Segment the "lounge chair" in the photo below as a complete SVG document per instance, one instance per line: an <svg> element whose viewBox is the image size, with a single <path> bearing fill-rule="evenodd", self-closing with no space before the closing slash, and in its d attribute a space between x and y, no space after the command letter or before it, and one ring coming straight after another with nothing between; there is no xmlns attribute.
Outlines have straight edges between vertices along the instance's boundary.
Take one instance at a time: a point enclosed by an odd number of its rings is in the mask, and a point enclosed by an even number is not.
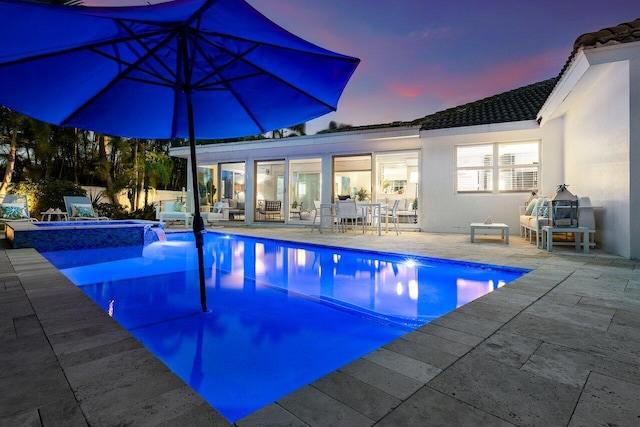
<svg viewBox="0 0 640 427"><path fill-rule="evenodd" d="M63 196L69 221L75 221L90 220L95 221L108 220L109 218L97 215L89 198L85 196Z"/></svg>
<svg viewBox="0 0 640 427"><path fill-rule="evenodd" d="M293 216L297 215L300 220L302 220L302 208L303 202L301 201L297 201L293 203L292 203L290 207L289 214L289 219Z"/></svg>
<svg viewBox="0 0 640 427"><path fill-rule="evenodd" d="M191 223L193 216L192 212L185 212L185 203L177 201L164 201L156 205L156 219L161 222L174 221L184 221L184 228L188 228Z"/></svg>
<svg viewBox="0 0 640 427"><path fill-rule="evenodd" d="M273 220L281 220L281 214L282 202L279 200L265 200L258 208L259 219L261 217L267 220L270 218Z"/></svg>
<svg viewBox="0 0 640 427"><path fill-rule="evenodd" d="M0 204L0 223L21 222L30 222L37 221L37 219L31 217L29 213L28 201L25 195L8 194L4 196L4 198Z"/></svg>
<svg viewBox="0 0 640 427"><path fill-rule="evenodd" d="M210 224L216 223L220 221L229 221L229 204L225 202L215 202L211 212L209 212L206 218L207 222Z"/></svg>

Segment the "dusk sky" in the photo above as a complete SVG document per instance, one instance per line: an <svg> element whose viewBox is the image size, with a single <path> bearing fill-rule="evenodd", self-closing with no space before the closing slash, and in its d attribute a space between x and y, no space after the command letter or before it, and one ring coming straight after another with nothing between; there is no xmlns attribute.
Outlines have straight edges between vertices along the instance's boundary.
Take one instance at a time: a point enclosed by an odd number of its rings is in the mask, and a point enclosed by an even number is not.
<svg viewBox="0 0 640 427"><path fill-rule="evenodd" d="M512 0L454 0L446 1L424 0L247 0L256 9L287 30L311 42L334 51L359 58L362 62L347 86L339 103L337 112L326 115L307 124L307 133L312 134L327 127L330 121L353 125L375 124L411 120L445 109L557 76L572 50L573 43L579 35L640 18L640 0L544 0L534 1ZM86 0L84 4L114 5L147 3L142 0Z"/></svg>

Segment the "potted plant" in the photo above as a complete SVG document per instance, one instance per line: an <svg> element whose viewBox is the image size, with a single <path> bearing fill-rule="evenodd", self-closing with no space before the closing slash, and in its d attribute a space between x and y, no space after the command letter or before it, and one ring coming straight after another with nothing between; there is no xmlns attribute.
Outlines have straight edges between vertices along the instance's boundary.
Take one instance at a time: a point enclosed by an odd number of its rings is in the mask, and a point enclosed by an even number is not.
<svg viewBox="0 0 640 427"><path fill-rule="evenodd" d="M415 198L412 203L411 206L411 208L413 211L414 212L413 219L414 224L417 224L417 216L418 202L418 198Z"/></svg>
<svg viewBox="0 0 640 427"><path fill-rule="evenodd" d="M361 187L357 192L356 194L358 202L359 201L365 201L369 199L369 194L367 190L365 188Z"/></svg>

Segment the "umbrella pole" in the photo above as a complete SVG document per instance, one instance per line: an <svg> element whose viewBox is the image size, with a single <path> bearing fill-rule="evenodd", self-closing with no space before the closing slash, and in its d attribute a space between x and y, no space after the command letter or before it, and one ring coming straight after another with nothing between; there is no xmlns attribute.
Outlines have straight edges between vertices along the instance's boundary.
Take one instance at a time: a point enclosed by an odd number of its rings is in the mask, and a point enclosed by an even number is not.
<svg viewBox="0 0 640 427"><path fill-rule="evenodd" d="M200 297L201 307L203 312L208 312L206 300L206 290L204 264L204 255L203 251L205 227L200 211L200 206L197 169L195 137L193 111L190 92L187 92L187 111L189 131L189 137L193 191L194 208L195 210L193 222L193 230L198 256L198 265L199 277Z"/></svg>
<svg viewBox="0 0 640 427"><path fill-rule="evenodd" d="M203 251L205 227L200 212L199 187L197 168L194 118L192 100L192 90L190 86L191 74L189 62L189 51L186 33L182 33L180 37L182 54L183 78L186 80L183 89L185 96L187 112L192 178L194 208L193 231L197 250L200 298L201 306L203 312L208 312L206 301L206 290L204 264L204 255Z"/></svg>

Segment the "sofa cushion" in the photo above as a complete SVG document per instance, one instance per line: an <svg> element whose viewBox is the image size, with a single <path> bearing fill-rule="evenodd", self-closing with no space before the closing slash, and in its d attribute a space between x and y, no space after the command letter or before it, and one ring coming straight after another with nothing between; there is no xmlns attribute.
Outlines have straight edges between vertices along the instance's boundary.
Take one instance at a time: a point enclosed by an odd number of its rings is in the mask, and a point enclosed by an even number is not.
<svg viewBox="0 0 640 427"><path fill-rule="evenodd" d="M549 219L547 218L541 218L531 217L529 220L529 227L533 229L540 229L544 226L550 225L549 223Z"/></svg>

